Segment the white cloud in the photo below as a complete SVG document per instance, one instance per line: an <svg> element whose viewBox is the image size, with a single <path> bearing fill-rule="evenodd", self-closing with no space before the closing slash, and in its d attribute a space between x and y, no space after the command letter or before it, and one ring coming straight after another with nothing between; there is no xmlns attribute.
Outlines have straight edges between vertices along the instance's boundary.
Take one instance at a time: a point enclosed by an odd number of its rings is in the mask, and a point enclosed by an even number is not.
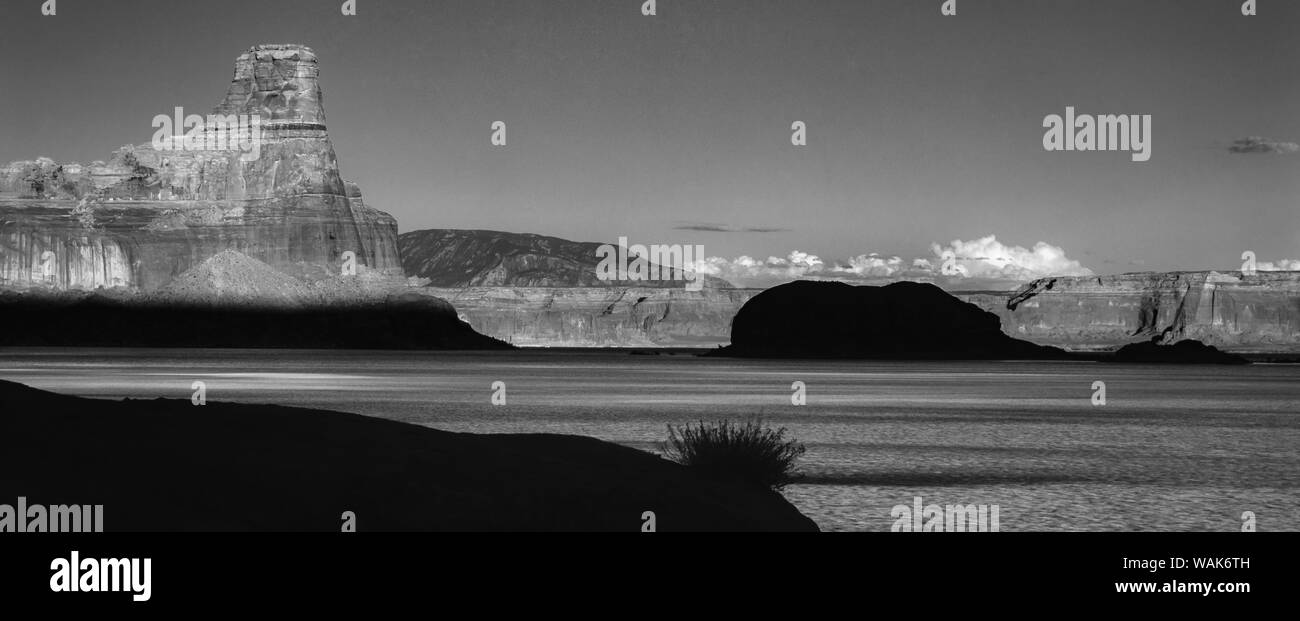
<svg viewBox="0 0 1300 621"><path fill-rule="evenodd" d="M1019 246L1008 246L998 241L995 236L991 235L979 239L968 241L954 240L946 246L931 244L931 250L941 262L946 253L951 252L958 268L966 278L1025 281L1051 276L1088 276L1094 273L1077 261L1068 258L1063 249L1040 241L1030 249Z"/></svg>
<svg viewBox="0 0 1300 621"><path fill-rule="evenodd" d="M902 271L904 266L903 260L896 256L885 258L875 253L860 255L848 259L847 265L836 265L831 268L831 272L867 277L885 277L892 276Z"/></svg>
<svg viewBox="0 0 1300 621"><path fill-rule="evenodd" d="M757 260L748 256L741 256L731 260L721 257L710 257L697 263L696 270L701 273L722 278L742 287L765 287L801 278L810 272L820 272L824 267L824 263L817 256L796 250L791 252L786 258L770 257L765 260Z"/></svg>
<svg viewBox="0 0 1300 621"><path fill-rule="evenodd" d="M1256 265L1256 271L1300 271L1300 260L1287 259L1283 259L1276 262L1258 262Z"/></svg>

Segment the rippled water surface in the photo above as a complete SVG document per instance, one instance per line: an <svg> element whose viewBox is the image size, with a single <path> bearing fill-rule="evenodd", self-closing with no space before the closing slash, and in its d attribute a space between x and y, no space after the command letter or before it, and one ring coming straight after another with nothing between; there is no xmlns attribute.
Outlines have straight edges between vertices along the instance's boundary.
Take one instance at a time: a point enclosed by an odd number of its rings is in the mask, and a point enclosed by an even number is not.
<svg viewBox="0 0 1300 621"><path fill-rule="evenodd" d="M742 361L678 355L641 356L618 352L341 352L262 350L0 349L0 377L54 391L91 397L190 398L192 381L205 381L209 400L291 405L333 409L410 422L446 430L482 433L539 432L588 435L648 450L665 437L666 423L756 415L788 429L809 448L803 463L804 482L785 489L785 496L825 530L890 530L892 508L921 496L926 504L998 504L1001 530L1240 530L1244 511L1255 513L1259 530L1300 530L1300 366L1180 367L1061 362L816 362ZM791 383L807 384L807 406L791 406ZM491 406L492 383L506 382L507 406ZM1092 406L1093 382L1105 381L1107 405Z"/></svg>

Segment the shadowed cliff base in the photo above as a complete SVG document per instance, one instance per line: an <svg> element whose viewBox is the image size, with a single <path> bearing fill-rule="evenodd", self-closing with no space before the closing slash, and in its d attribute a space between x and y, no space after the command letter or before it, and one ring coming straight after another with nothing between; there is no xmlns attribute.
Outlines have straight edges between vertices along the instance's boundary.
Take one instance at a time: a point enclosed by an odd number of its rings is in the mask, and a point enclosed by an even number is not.
<svg viewBox="0 0 1300 621"><path fill-rule="evenodd" d="M0 292L0 325L12 327L0 333L0 346L103 346L148 347L422 349L512 349L510 345L478 333L458 319L453 308L443 300L413 293L316 306L278 307L269 303L232 305L146 301L75 292L53 295L40 295Z"/></svg>
<svg viewBox="0 0 1300 621"><path fill-rule="evenodd" d="M1196 341L1186 340L1167 345L1160 344L1158 336L1150 342L1130 344L1122 348L1112 356L1104 359L1113 362L1181 364L1252 364L1247 358L1223 352L1216 348Z"/></svg>
<svg viewBox="0 0 1300 621"><path fill-rule="evenodd" d="M855 286L837 282L797 281L769 289L753 297L738 311L732 326L732 345L715 351L711 355L746 357L799 358L940 359L1075 359L1066 351L1013 339L1002 332L998 317L949 294L934 285L901 281L881 287Z"/></svg>
<svg viewBox="0 0 1300 621"><path fill-rule="evenodd" d="M450 433L392 421L336 412L261 405L209 404L200 407L180 400L124 401L92 400L50 393L0 380L0 500L26 496L30 504L103 504L104 531L340 531L343 512L354 512L358 531L641 531L644 511L653 511L658 531L815 531L818 527L775 492L704 479L688 469L646 452L585 437L553 435L485 435Z"/></svg>

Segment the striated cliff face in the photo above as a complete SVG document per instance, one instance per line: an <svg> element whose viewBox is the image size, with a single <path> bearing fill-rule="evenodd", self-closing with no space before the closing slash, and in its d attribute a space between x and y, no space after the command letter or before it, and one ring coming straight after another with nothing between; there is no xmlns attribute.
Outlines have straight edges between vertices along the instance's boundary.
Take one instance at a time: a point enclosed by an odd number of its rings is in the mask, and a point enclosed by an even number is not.
<svg viewBox="0 0 1300 621"><path fill-rule="evenodd" d="M1260 272L1250 277L1232 272L1132 273L1114 276L1041 279L1012 292L958 292L953 295L997 316L1005 335L1072 351L1110 351L1159 336L1165 344L1191 339L1237 353L1300 353L1300 272ZM698 293L671 289L611 287L434 287L421 290L451 301L461 317L478 331L520 346L715 346L730 343L732 322L742 306L761 291L752 289L706 289Z"/></svg>
<svg viewBox="0 0 1300 621"><path fill-rule="evenodd" d="M982 292L953 294L999 316L1006 334L1040 344L1053 345L1076 351L1112 351L1126 344L1160 338L1165 344L1191 339L1232 352L1300 353L1300 272L1260 272L1247 276L1239 272L1210 272L1131 273L1111 276L1047 278L1035 281L1012 293Z"/></svg>
<svg viewBox="0 0 1300 621"><path fill-rule="evenodd" d="M119 149L107 163L58 165L47 159L14 163L0 170L0 286L81 289L121 286L149 292L165 286L176 276L225 250L237 251L296 278L324 278L339 273L345 252L355 253L359 268L400 277L396 222L389 215L364 205L358 187L343 180L326 127L316 57L310 48L294 45L261 45L239 56L227 95L214 109L212 114L256 117L260 136L256 149L215 148L209 139L204 150L187 150L181 145L159 150L149 144Z"/></svg>
<svg viewBox="0 0 1300 621"><path fill-rule="evenodd" d="M449 301L457 310L460 317L478 332L520 346L593 347L713 347L729 343L732 319L743 304L762 290L754 289L706 289L697 292L665 288L587 287L484 287L450 288L429 287L421 291Z"/></svg>
<svg viewBox="0 0 1300 621"><path fill-rule="evenodd" d="M431 229L404 233L398 239L406 274L432 285L420 291L450 301L461 318L477 331L519 346L588 347L712 347L729 342L731 318L756 290L733 289L723 280L706 276L702 291L688 291L680 280L618 282L597 279L598 243L578 242L547 236L492 231Z"/></svg>

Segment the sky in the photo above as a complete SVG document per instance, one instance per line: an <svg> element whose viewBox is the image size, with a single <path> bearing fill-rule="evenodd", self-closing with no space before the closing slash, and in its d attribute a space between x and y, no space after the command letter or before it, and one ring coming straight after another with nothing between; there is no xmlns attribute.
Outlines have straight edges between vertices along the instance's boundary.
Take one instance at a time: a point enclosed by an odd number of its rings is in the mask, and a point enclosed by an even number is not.
<svg viewBox="0 0 1300 621"><path fill-rule="evenodd" d="M957 16L941 15L942 0L657 0L655 16L642 15L642 0L357 0L357 16L343 16L339 0L57 0L57 15L41 16L42 0L0 0L0 162L46 156L62 162L106 159L117 146L149 142L152 118L177 106L206 112L224 96L237 55L258 43L299 43L313 47L319 58L327 119L344 177L361 185L367 204L395 215L402 229L465 228L537 233L584 241L703 245L716 274L750 286L811 273L866 279L934 275L950 250L970 288L1036 277L1158 270L1240 269L1242 252L1254 251L1262 267L1300 267L1300 45L1300 1L1258 0L1256 17L1244 17L1236 0L957 0ZM1069 106L1081 114L1151 114L1151 160L1135 163L1127 152L1047 152L1043 119ZM507 145L491 145L491 125L499 120L507 125ZM795 121L806 124L807 145L791 144Z"/></svg>

